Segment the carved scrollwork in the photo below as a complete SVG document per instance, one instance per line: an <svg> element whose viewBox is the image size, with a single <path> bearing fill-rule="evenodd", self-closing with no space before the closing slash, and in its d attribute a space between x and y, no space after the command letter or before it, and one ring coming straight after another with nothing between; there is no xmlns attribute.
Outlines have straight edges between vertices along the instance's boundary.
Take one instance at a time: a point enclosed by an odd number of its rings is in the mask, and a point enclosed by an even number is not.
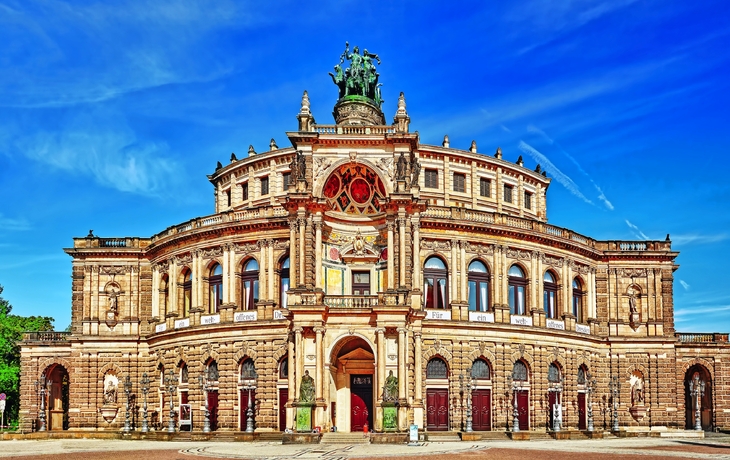
<svg viewBox="0 0 730 460"><path fill-rule="evenodd" d="M494 245L488 244L477 244L466 242L465 247L466 251L472 253L484 256L485 255L494 255Z"/></svg>
<svg viewBox="0 0 730 460"><path fill-rule="evenodd" d="M508 258L522 260L530 260L531 256L530 252L518 249L507 248L506 253L506 257Z"/></svg>
<svg viewBox="0 0 730 460"><path fill-rule="evenodd" d="M558 268L562 268L564 261L564 259L556 257L552 257L544 254L542 254L541 260L543 264L553 267Z"/></svg>
<svg viewBox="0 0 730 460"><path fill-rule="evenodd" d="M377 160L375 164L382 171L389 177L391 181L394 180L395 171L393 158L382 158Z"/></svg>
<svg viewBox="0 0 730 460"><path fill-rule="evenodd" d="M192 255L190 254L184 254L186 255L179 256L175 256L175 261L177 265L182 266L192 263Z"/></svg>
<svg viewBox="0 0 730 460"><path fill-rule="evenodd" d="M255 252L259 249L258 243L243 243L241 244L236 244L234 245L234 249L237 254L249 254Z"/></svg>
<svg viewBox="0 0 730 460"><path fill-rule="evenodd" d="M101 274L110 275L115 275L124 274L128 273L129 267L127 266L101 266L100 269Z"/></svg>
<svg viewBox="0 0 730 460"><path fill-rule="evenodd" d="M451 250L451 241L427 240L421 240L421 249L436 250Z"/></svg>
<svg viewBox="0 0 730 460"><path fill-rule="evenodd" d="M313 170L314 178L316 179L323 175L326 170L330 167L332 163L331 159L324 157L315 157L314 160L314 172Z"/></svg>
<svg viewBox="0 0 730 460"><path fill-rule="evenodd" d="M223 250L220 246L216 248L211 248L203 249L202 252L202 256L205 258L213 258L222 256Z"/></svg>

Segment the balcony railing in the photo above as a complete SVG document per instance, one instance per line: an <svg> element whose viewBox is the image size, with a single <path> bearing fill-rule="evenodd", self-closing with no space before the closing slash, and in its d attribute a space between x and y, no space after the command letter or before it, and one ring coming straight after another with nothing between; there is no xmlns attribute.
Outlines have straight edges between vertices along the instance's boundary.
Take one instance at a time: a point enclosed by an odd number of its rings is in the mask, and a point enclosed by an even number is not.
<svg viewBox="0 0 730 460"><path fill-rule="evenodd" d="M726 333L675 333L675 337L682 343L728 343L730 334Z"/></svg>
<svg viewBox="0 0 730 460"><path fill-rule="evenodd" d="M404 302L399 298L399 294L387 293L379 293L376 295L325 295L322 293L304 293L299 296L299 301L291 305L310 306L324 305L333 309L348 309L371 308L379 306L395 306L400 305Z"/></svg>
<svg viewBox="0 0 730 460"><path fill-rule="evenodd" d="M48 331L43 332L28 332L24 333L23 340L27 342L66 342L71 334L70 332Z"/></svg>

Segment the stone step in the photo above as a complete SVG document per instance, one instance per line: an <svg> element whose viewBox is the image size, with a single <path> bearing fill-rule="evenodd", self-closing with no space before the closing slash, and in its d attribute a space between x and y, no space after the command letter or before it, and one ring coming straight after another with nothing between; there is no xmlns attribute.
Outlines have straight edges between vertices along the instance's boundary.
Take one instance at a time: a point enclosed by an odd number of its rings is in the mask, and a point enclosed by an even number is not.
<svg viewBox="0 0 730 460"><path fill-rule="evenodd" d="M426 432L426 439L430 442L461 442L461 438L458 432Z"/></svg>
<svg viewBox="0 0 730 460"><path fill-rule="evenodd" d="M369 436L362 433L333 432L326 432L328 433L323 433L320 442L322 444L369 444L370 440Z"/></svg>
<svg viewBox="0 0 730 460"><path fill-rule="evenodd" d="M275 432L262 432L258 434L258 440L265 442L282 442L283 433L278 431Z"/></svg>

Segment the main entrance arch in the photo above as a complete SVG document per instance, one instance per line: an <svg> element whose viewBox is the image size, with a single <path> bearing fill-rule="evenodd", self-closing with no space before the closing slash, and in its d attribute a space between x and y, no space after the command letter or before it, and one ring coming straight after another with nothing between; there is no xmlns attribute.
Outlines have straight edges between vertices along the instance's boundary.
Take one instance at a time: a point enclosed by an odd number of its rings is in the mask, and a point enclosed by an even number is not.
<svg viewBox="0 0 730 460"><path fill-rule="evenodd" d="M708 431L712 429L713 417L712 401L713 396L712 379L708 370L703 366L699 364L695 364L688 369L685 375L684 381L685 395L686 429L695 429L696 404L699 399L700 407L700 417L702 430ZM690 394L690 382L697 377L700 382L704 382L704 395L700 396L696 399Z"/></svg>
<svg viewBox="0 0 730 460"><path fill-rule="evenodd" d="M373 428L374 398L374 353L369 343L364 338L351 336L343 339L335 345L332 351L330 388L331 400L331 412L332 422L339 431L363 431L365 424Z"/></svg>

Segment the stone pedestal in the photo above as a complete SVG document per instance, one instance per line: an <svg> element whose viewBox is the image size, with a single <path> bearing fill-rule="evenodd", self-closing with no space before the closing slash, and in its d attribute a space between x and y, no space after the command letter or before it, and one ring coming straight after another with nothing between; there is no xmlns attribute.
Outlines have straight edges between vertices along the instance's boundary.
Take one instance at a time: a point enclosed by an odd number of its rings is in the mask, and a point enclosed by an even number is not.
<svg viewBox="0 0 730 460"><path fill-rule="evenodd" d="M390 404L392 405L383 405L383 431L390 432L398 430L398 425L397 406Z"/></svg>
<svg viewBox="0 0 730 460"><path fill-rule="evenodd" d="M296 422L295 426L297 432L312 432L312 405L306 404L308 405L302 405L296 406Z"/></svg>

